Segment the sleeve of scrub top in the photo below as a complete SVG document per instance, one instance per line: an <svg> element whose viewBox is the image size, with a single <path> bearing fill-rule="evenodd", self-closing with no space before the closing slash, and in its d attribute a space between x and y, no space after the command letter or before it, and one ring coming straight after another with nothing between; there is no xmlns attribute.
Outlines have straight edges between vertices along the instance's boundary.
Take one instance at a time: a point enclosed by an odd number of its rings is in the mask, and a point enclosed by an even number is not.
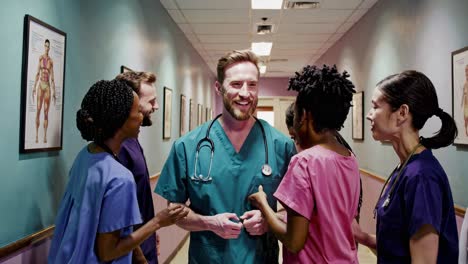
<svg viewBox="0 0 468 264"><path fill-rule="evenodd" d="M102 204L98 229L98 233L106 233L114 231L138 224L142 222L136 195L136 187L132 177L129 172L128 177L122 178L115 178L111 180L107 187Z"/></svg>
<svg viewBox="0 0 468 264"><path fill-rule="evenodd" d="M280 202L307 219L310 220L315 203L312 187L310 183L307 167L307 163L306 159L297 156L292 158L288 170L274 195Z"/></svg>
<svg viewBox="0 0 468 264"><path fill-rule="evenodd" d="M170 202L183 203L187 202L188 196L186 190L186 167L186 163L184 155L185 151L183 147L183 143L178 143L174 143L167 159L165 163L156 187L155 192L163 197Z"/></svg>
<svg viewBox="0 0 468 264"><path fill-rule="evenodd" d="M422 172L410 178L406 184L404 196L405 207L408 224L408 231L411 238L424 224L428 224L434 227L439 234L442 217L442 199L441 188L438 182L437 182L429 175L426 175L432 173L426 169L426 173Z"/></svg>

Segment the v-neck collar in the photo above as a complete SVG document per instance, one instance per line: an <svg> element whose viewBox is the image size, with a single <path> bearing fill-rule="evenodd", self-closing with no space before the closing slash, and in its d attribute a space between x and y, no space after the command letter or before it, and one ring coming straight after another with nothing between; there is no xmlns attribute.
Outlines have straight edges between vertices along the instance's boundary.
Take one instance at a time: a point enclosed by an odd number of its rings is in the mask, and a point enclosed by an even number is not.
<svg viewBox="0 0 468 264"><path fill-rule="evenodd" d="M220 123L218 119L213 126L216 135L221 142L226 151L233 157L243 158L245 153L248 149L254 142L255 140L255 136L256 132L261 128L257 127L259 126L256 120L254 124L251 128L248 135L244 141L238 153L236 151L233 145ZM260 119L258 122L261 122Z"/></svg>

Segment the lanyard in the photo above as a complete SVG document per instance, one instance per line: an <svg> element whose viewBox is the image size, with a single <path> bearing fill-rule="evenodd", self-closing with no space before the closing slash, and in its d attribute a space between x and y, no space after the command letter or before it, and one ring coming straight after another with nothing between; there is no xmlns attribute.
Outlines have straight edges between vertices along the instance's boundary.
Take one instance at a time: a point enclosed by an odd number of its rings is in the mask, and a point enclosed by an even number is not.
<svg viewBox="0 0 468 264"><path fill-rule="evenodd" d="M386 198L382 206L385 208L389 205L391 197L391 196L402 173L408 162L418 148L422 146L419 142L412 150L411 152L401 167L398 173L398 174L393 182L390 186L390 189ZM386 187L391 177L398 168L398 165L392 172L385 182L383 187L382 188L377 201L373 212L374 216L374 220L376 217L377 210L378 208L378 204L382 196L382 194Z"/></svg>

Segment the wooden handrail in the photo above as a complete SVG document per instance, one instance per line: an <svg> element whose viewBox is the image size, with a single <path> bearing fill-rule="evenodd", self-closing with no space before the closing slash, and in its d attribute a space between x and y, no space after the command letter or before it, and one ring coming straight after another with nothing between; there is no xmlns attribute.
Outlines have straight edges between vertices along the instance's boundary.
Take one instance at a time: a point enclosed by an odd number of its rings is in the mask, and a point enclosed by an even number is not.
<svg viewBox="0 0 468 264"><path fill-rule="evenodd" d="M6 245L6 246L0 248L0 260L10 255L27 247L38 243L51 237L56 226L52 225L35 233L16 241ZM159 178L160 174L159 172L154 175L150 176L150 180L154 180Z"/></svg>
<svg viewBox="0 0 468 264"><path fill-rule="evenodd" d="M375 179L383 183L385 182L385 180L384 178L369 171L364 169L360 169L361 174L363 174L370 177ZM466 210L466 209L458 205L454 204L455 214L463 218L465 216Z"/></svg>
<svg viewBox="0 0 468 264"><path fill-rule="evenodd" d="M28 236L9 244L1 248L0 249L0 259L2 259L14 253L27 247L38 243L46 239L51 237L55 228L55 226L50 226L48 227Z"/></svg>

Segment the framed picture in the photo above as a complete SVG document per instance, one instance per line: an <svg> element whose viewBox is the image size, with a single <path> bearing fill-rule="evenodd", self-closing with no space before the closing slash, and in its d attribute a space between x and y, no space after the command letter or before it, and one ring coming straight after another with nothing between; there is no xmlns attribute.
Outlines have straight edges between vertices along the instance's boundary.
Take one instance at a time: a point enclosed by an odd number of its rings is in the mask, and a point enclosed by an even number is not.
<svg viewBox="0 0 468 264"><path fill-rule="evenodd" d="M133 70L123 65L121 65L120 69L120 73L129 72L129 71L133 71Z"/></svg>
<svg viewBox="0 0 468 264"><path fill-rule="evenodd" d="M203 118L202 120L203 116L202 118L203 114L203 106L200 104L198 104L197 119L197 124L200 125L203 123Z"/></svg>
<svg viewBox="0 0 468 264"><path fill-rule="evenodd" d="M211 111L210 108L207 107L206 109L205 118L206 122L207 121L211 120L211 114L210 116Z"/></svg>
<svg viewBox="0 0 468 264"><path fill-rule="evenodd" d="M170 88L164 87L164 100L163 105L164 103L163 116L163 139L168 139L171 137L171 133L172 105L172 91Z"/></svg>
<svg viewBox="0 0 468 264"><path fill-rule="evenodd" d="M185 95L181 95L180 102L180 136L182 136L187 132L186 119L187 115L186 106L186 99Z"/></svg>
<svg viewBox="0 0 468 264"><path fill-rule="evenodd" d="M63 138L63 106L65 75L66 41L66 33L27 14L24 19L23 57L22 74L21 107L21 120L20 153L44 151L61 150Z"/></svg>
<svg viewBox="0 0 468 264"><path fill-rule="evenodd" d="M364 92L358 92L353 95L352 119L352 139L359 140L364 140L364 111L363 113L364 105L363 99L364 97Z"/></svg>
<svg viewBox="0 0 468 264"><path fill-rule="evenodd" d="M454 141L454 144L468 145L468 47L452 52L452 109L453 117L456 123L458 130L458 134Z"/></svg>
<svg viewBox="0 0 468 264"><path fill-rule="evenodd" d="M194 114L195 114L194 109L195 105L194 107L193 99L190 99L189 102L189 130L193 130L196 126Z"/></svg>

